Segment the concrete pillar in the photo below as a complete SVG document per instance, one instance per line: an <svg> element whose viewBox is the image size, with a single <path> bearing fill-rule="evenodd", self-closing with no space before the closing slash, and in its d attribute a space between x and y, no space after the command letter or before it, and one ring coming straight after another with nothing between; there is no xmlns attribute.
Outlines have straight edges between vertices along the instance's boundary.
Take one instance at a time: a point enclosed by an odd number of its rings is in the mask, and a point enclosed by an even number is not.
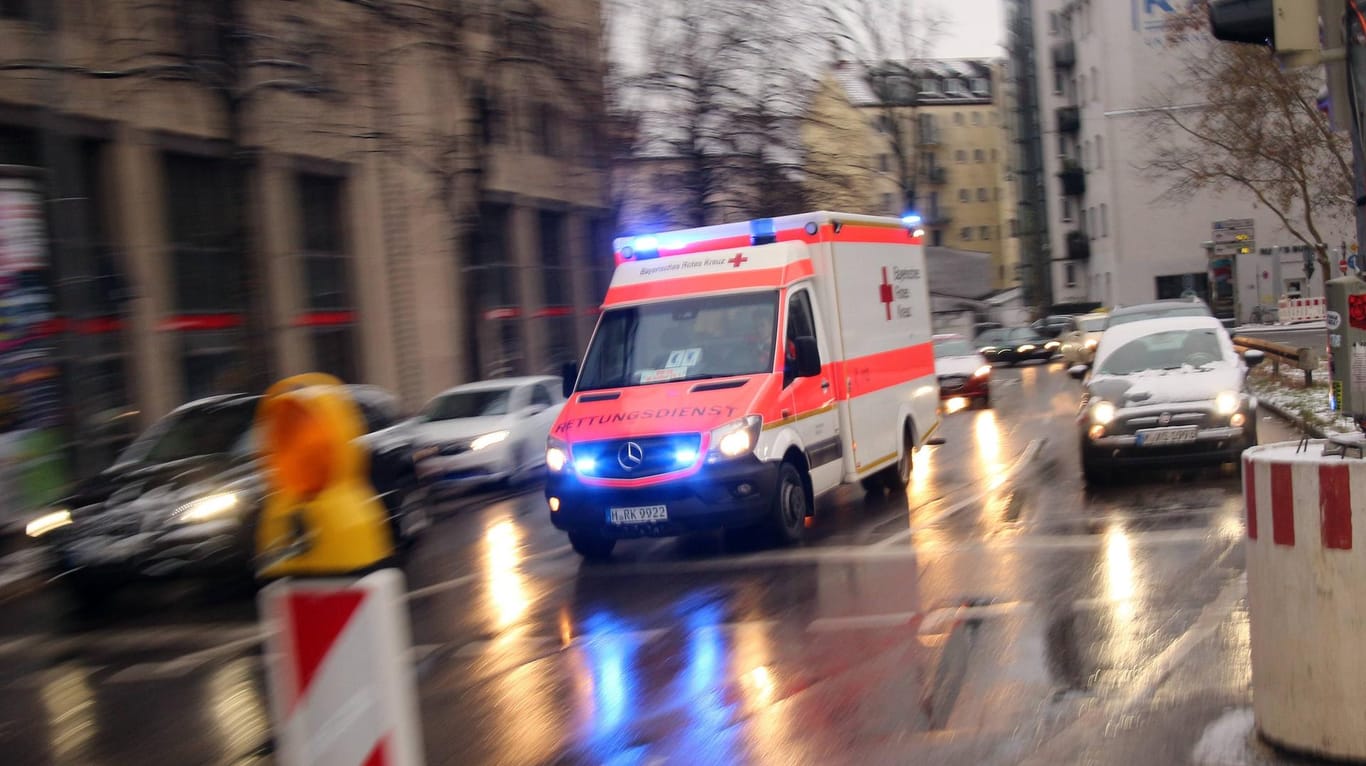
<svg viewBox="0 0 1366 766"><path fill-rule="evenodd" d="M516 269L520 307L520 332L522 357L521 370L529 375L543 372L546 358L545 336L537 329L542 320L536 316L544 307L543 274L539 236L539 210L524 200L516 200L510 210L509 240L511 247L511 259Z"/></svg>
<svg viewBox="0 0 1366 766"><path fill-rule="evenodd" d="M112 147L113 185L117 192L111 199L112 219L111 235L125 254L134 296L130 303L128 332L132 378L131 397L142 414L142 423L149 424L181 402L184 396L182 372L179 367L180 352L174 343L174 334L157 330L158 321L173 311L172 280L164 206L165 194L163 170L159 151L144 133L124 124L117 127Z"/></svg>
<svg viewBox="0 0 1366 766"><path fill-rule="evenodd" d="M401 198L387 198L381 186L383 180L379 165L385 155L369 152L346 181L343 217L345 244L352 258L357 315L357 338L362 350L362 380L396 392L409 410L420 406L423 393L416 375L406 379L400 373L400 355L414 347L409 341L414 336L411 309L395 313L393 303L398 295L410 295L412 280L411 265L408 258L406 209ZM402 333L396 333L397 314L402 314L404 325ZM405 359L404 363L414 368L415 359Z"/></svg>
<svg viewBox="0 0 1366 766"><path fill-rule="evenodd" d="M263 286L266 291L267 325L273 336L274 367L284 376L310 371L314 366L312 353L305 330L294 326L293 320L305 309L303 266L298 255L301 249L301 224L302 210L292 167L279 155L265 154L261 158L255 178L257 202L253 210L257 231L256 243L261 249L265 271Z"/></svg>

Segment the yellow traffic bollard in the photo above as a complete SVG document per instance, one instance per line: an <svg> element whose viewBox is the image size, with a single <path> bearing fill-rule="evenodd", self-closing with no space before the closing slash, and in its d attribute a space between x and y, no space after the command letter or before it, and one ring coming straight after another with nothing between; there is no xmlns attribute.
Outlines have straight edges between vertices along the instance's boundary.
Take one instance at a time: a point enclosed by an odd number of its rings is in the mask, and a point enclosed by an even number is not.
<svg viewBox="0 0 1366 766"><path fill-rule="evenodd" d="M283 379L269 389L257 411L257 422L263 438L262 452L272 490L265 503L256 534L259 575L265 578L350 574L370 569L390 559L395 549L385 510L368 478L368 452L356 441L363 433L363 421L357 406L336 378L316 372Z"/></svg>

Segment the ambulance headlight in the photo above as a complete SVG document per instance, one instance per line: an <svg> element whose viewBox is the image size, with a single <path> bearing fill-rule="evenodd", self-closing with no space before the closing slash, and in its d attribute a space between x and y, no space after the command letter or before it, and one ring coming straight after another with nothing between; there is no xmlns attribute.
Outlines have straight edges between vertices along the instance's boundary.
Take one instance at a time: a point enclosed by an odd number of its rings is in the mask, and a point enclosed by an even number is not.
<svg viewBox="0 0 1366 766"><path fill-rule="evenodd" d="M724 425L712 431L710 435L710 446L707 456L707 462L712 463L735 458L751 453L756 445L762 426L762 417L758 415L751 415Z"/></svg>
<svg viewBox="0 0 1366 766"><path fill-rule="evenodd" d="M552 436L548 437L546 453L546 465L551 472L558 473L563 471L569 462L569 449L567 443Z"/></svg>

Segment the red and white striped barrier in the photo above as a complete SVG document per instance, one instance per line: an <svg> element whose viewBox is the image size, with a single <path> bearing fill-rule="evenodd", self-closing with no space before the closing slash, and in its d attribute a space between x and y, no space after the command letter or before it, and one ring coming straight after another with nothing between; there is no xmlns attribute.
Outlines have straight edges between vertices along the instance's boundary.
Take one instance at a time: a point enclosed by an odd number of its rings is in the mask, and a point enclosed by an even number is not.
<svg viewBox="0 0 1366 766"><path fill-rule="evenodd" d="M1322 441L1314 441L1302 452L1295 441L1251 448L1243 456L1247 527L1246 558L1252 665L1253 706L1257 727L1266 739L1287 748L1342 759L1366 759L1366 631L1366 460L1322 456Z"/></svg>
<svg viewBox="0 0 1366 766"><path fill-rule="evenodd" d="M260 596L261 613L267 632L267 668L277 756L282 766L419 766L423 761L413 670L409 656L410 643L403 577L397 570L385 569L356 581L338 580L279 581L264 589Z"/></svg>
<svg viewBox="0 0 1366 766"><path fill-rule="evenodd" d="M1326 313L1326 298L1312 298L1282 299L1278 302L1278 322L1283 323L1324 320Z"/></svg>

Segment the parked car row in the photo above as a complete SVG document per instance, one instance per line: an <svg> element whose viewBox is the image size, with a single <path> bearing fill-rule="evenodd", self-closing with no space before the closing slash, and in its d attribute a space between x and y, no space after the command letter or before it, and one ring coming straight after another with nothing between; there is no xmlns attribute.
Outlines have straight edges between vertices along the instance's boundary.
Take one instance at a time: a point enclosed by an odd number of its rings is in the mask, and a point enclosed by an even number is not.
<svg viewBox="0 0 1366 766"><path fill-rule="evenodd" d="M260 437L255 417L261 396L235 393L197 400L176 408L134 439L104 471L82 483L59 506L28 524L28 533L47 545L58 577L81 607L97 607L119 588L135 580L177 578L252 581L255 570L255 529L269 491L258 452ZM362 385L345 386L363 418L371 484L385 509L399 555L407 551L429 524L429 501L485 484L515 482L541 465L548 431L563 404L559 377L509 378L460 386L438 394L415 418L403 419L396 396L380 388Z"/></svg>

